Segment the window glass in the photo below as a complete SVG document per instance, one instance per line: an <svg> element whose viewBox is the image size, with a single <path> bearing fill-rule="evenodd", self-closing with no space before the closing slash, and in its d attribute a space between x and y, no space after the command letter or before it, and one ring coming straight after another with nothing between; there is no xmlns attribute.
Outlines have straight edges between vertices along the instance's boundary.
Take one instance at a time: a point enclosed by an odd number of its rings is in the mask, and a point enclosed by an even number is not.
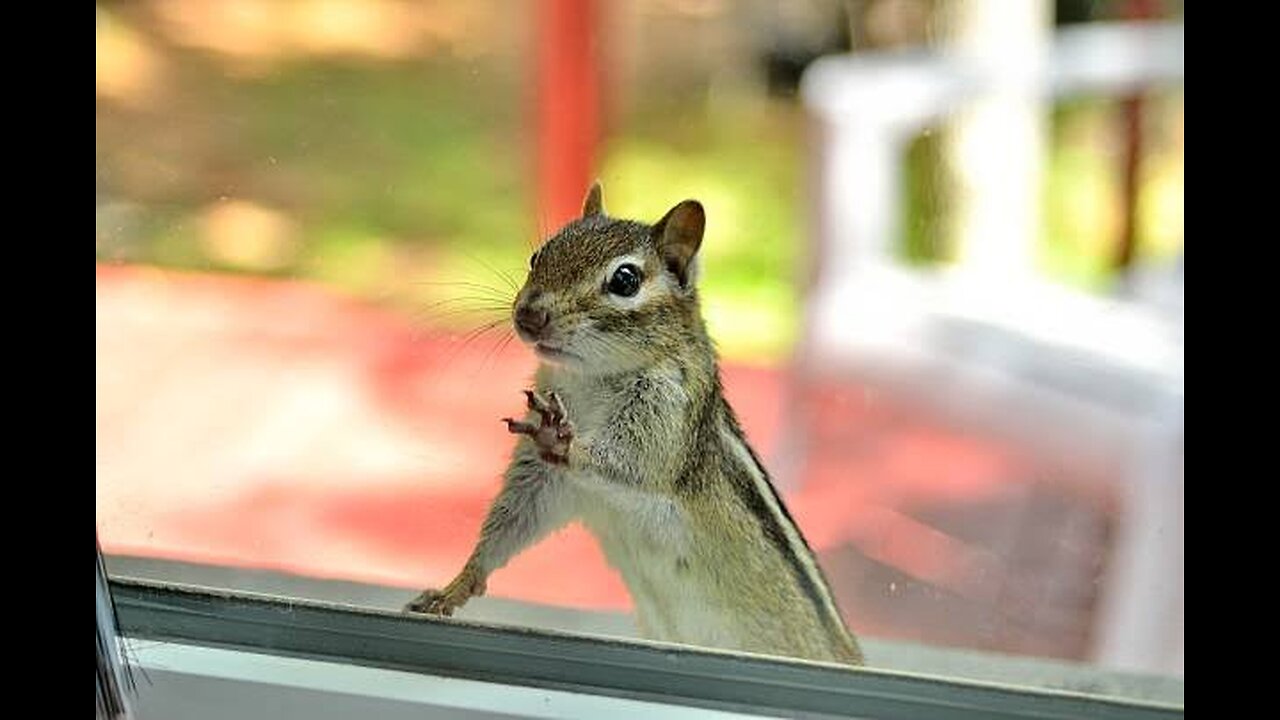
<svg viewBox="0 0 1280 720"><path fill-rule="evenodd" d="M97 526L113 573L394 608L447 583L464 567L517 442L499 419L522 416L538 358L513 327L513 304L536 249L581 211L589 183L600 179L607 215L653 223L687 197L706 211L695 282L729 405L816 559L841 615L865 647L868 665L1032 682L1039 664L1132 672L1162 683L1183 677L1182 349L1183 137L1181 3L1028 1L1015 17L975 0L545 2L348 0L97 3ZM591 533L575 522L515 556L458 617L618 636L639 636L632 594ZM750 521L778 512L762 499Z"/></svg>

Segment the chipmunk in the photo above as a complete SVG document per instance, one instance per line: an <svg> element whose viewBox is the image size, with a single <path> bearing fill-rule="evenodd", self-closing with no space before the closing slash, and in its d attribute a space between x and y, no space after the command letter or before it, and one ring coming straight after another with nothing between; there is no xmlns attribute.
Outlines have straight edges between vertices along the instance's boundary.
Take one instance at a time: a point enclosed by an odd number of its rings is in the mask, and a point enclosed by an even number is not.
<svg viewBox="0 0 1280 720"><path fill-rule="evenodd" d="M533 390L525 390L528 411L523 420L504 418L510 432L520 435L500 492L488 510L477 544L460 573L442 590L426 590L406 606L406 611L449 616L471 597L484 594L487 577L515 555L571 521L579 519L598 540L609 563L620 572L633 600L637 624L644 638L858 665L864 660L859 645L846 626L814 556L747 440L722 392L716 352L703 324L696 287L698 256L706 221L702 205L693 199L678 203L654 225L606 216L599 182L590 187L581 215L544 243L531 257L529 274L512 307L516 332L540 357Z"/></svg>

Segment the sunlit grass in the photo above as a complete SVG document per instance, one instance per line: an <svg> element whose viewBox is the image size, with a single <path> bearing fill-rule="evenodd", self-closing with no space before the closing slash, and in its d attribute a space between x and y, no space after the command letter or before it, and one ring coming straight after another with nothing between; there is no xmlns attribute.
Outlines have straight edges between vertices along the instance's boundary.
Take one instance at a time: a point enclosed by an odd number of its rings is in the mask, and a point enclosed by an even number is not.
<svg viewBox="0 0 1280 720"><path fill-rule="evenodd" d="M128 25L109 13L99 9L97 13L96 32L96 94L130 106L139 106L153 98L158 88L162 67L162 58L152 46L152 42Z"/></svg>
<svg viewBox="0 0 1280 720"><path fill-rule="evenodd" d="M283 60L337 56L386 60L411 57L436 44L452 44L463 40L471 27L493 22L494 6L482 3L420 3L391 0L222 0L213 3L200 0L154 0L145 4L161 21L157 30L169 40L222 55L243 70L245 61L274 63Z"/></svg>

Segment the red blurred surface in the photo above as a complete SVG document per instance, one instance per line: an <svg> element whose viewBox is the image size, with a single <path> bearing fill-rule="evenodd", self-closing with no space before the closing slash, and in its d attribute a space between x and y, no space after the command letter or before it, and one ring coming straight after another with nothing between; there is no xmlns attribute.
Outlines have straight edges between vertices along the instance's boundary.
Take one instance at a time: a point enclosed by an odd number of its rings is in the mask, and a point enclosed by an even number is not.
<svg viewBox="0 0 1280 720"><path fill-rule="evenodd" d="M518 410L534 359L515 342L496 352L492 342L460 343L449 335L423 332L398 314L308 284L99 265L97 269L97 486L99 527L105 551L284 571L417 588L445 583L466 559L513 442L498 419ZM1007 647L1008 635L956 624L956 602L997 626L1021 606L1036 615L1052 598L1018 590L1021 540L1010 524L1046 534L1057 510L1046 519L1026 465L1008 447L931 425L854 386L830 383L807 398L813 436L797 491L784 494L798 522L822 558L850 621L861 629L935 640L940 632L969 645ZM624 609L630 604L623 586L586 533L574 526L532 548L491 578L492 595L589 608ZM725 390L767 464L777 451L786 374L779 369L724 364ZM1064 560L1059 542L1030 560L1034 568L1089 564L1101 556L1095 533L1084 532L1077 548ZM898 592L911 583L953 599L929 601L918 611ZM1044 642L1048 654L1072 655L1082 639L1063 651L1061 639ZM1064 600L1076 615L1087 612L1089 598ZM1068 628L1077 636L1088 623L1077 619Z"/></svg>

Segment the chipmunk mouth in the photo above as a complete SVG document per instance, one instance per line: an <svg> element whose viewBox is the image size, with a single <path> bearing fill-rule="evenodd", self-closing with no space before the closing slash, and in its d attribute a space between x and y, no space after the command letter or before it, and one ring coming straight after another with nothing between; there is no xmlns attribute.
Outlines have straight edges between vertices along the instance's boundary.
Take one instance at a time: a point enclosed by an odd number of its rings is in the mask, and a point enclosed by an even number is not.
<svg viewBox="0 0 1280 720"><path fill-rule="evenodd" d="M563 347L555 345L542 341L538 341L533 344L534 350L541 359L557 362L574 361L580 361L581 359L578 355L564 350Z"/></svg>

